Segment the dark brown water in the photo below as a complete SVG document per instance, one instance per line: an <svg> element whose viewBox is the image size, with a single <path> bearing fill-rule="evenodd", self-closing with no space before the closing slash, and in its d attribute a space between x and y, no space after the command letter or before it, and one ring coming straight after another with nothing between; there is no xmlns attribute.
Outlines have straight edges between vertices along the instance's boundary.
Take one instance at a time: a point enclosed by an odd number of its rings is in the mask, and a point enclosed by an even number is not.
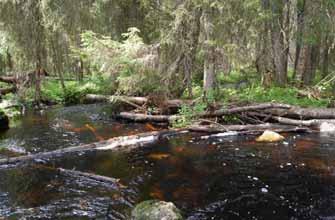
<svg viewBox="0 0 335 220"><path fill-rule="evenodd" d="M309 135L288 135L285 142L278 144L259 144L254 141L255 137L234 137L219 139L201 140L199 134L190 134L177 138L167 139L130 153L115 153L103 151L69 155L63 158L23 168L11 169L0 169L0 216L11 219L129 219L129 212L136 203L149 199L157 199L174 202L183 212L186 219L193 220L227 219L232 220L237 219L292 220L335 219L335 138L331 136ZM40 137L38 132L34 133L35 126L30 127L30 132L24 132L24 122L16 128L16 132L10 130L3 138L3 144L10 139L15 143L26 143L20 146L30 152L34 149L42 151L64 147L74 144L95 141L99 135L107 135L104 130L113 130L114 125L120 126L113 136L148 130L148 125L126 125L115 122L108 117L108 112L104 107L90 106L95 116L91 118L91 112L81 113L77 112L76 117L65 117L71 108L60 109L47 112L47 121L40 130L58 135L59 139L45 135ZM55 170L59 167L93 173L121 179L118 186L102 184L85 178L65 177ZM88 131L86 136L79 132L54 129L54 118L67 120L78 128L88 123L97 130L95 135ZM39 137L44 140L36 144L33 140L39 141ZM101 111L107 114L96 113Z"/></svg>

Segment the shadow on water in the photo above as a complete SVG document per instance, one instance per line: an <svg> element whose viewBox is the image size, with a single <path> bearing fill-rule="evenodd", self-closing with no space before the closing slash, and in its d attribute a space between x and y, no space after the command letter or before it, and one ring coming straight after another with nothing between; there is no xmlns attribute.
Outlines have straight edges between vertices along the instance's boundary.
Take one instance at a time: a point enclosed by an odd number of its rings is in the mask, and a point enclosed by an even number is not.
<svg viewBox="0 0 335 220"><path fill-rule="evenodd" d="M237 219L292 220L335 219L335 138L316 134L302 135L286 135L286 142L275 144L256 143L253 137L234 137L223 139L202 140L199 134L190 134L179 138L167 139L141 149L128 153L114 153L107 151L89 152L82 154L68 155L62 158L50 161L46 164L11 170L0 170L0 215L10 219L24 218L29 219L106 219L128 219L131 207L141 201L149 199L157 199L174 202L183 212L188 220L226 219L231 220ZM103 175L120 179L121 188L108 187L83 178L64 177L54 168L58 167ZM141 125L129 125L129 127L118 129L119 135L124 128L126 133ZM104 132L95 123L94 127L98 135L104 136ZM112 127L115 122L102 119L102 123ZM88 121L82 121L75 127L84 128ZM90 131L92 140L98 138ZM136 129L149 129L144 126Z"/></svg>

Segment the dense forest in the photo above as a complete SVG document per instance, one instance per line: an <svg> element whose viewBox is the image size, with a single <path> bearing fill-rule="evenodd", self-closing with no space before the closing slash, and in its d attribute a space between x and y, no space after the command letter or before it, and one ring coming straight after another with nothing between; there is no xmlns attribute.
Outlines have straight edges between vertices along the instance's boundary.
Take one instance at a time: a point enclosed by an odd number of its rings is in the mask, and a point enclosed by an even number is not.
<svg viewBox="0 0 335 220"><path fill-rule="evenodd" d="M267 0L192 1L188 0L179 1L133 0L79 0L75 1L57 0L32 0L20 1L2 0L0 4L0 72L5 75L24 74L32 70L45 69L49 76L58 77L61 91L50 91L50 87L57 85L42 85L42 94L37 95L36 100L46 95L63 102L60 93L74 92L74 84L65 82L72 79L79 81L90 81L98 87L87 85L86 89L101 93L145 96L154 93L163 93L169 97L197 97L204 94L215 98L226 99L240 95L246 99L267 99L259 96L264 93L280 97L288 91L292 99L298 95L315 98L317 102L301 101L306 105L310 104L323 105L331 104L331 100L334 77L335 42L334 37L335 2L331 0L289 0L285 1ZM233 89L246 89L250 89L241 95ZM35 81L39 84L39 76ZM282 91L280 87L288 89Z"/></svg>

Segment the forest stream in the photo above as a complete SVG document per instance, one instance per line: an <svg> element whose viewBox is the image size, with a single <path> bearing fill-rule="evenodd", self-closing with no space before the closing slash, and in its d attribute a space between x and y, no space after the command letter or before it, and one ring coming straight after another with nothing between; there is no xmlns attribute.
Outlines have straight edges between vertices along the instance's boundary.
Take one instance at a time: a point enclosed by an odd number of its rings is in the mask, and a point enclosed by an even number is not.
<svg viewBox="0 0 335 220"><path fill-rule="evenodd" d="M237 136L221 138L201 138L205 134L191 133L178 137L168 138L127 153L121 153L105 151L96 151L68 154L61 158L37 161L29 166L12 168L0 167L0 219L129 219L132 207L141 201L155 199L173 202L182 211L185 218L189 220L236 219L292 220L335 219L335 136L316 134L285 134L285 141L278 143L257 143L254 136ZM113 120L111 111L107 105L94 105L80 106L59 107L40 112L29 112L10 129L0 135L1 158L24 154L43 152L105 140L114 137L134 134L156 130L156 126L149 124L122 123ZM91 180L60 175L57 168L86 172L119 179L118 185L100 184Z"/></svg>

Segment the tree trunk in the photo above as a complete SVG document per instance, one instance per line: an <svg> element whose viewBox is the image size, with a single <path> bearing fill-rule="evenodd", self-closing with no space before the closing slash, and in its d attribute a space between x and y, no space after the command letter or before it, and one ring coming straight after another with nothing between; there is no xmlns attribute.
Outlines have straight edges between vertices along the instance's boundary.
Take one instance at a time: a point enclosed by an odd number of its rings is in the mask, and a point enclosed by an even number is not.
<svg viewBox="0 0 335 220"><path fill-rule="evenodd" d="M276 83L280 86L285 86L287 82L287 67L288 55L287 51L289 47L287 46L285 41L287 37L285 39L284 32L286 30L282 30L282 26L283 28L286 21L287 24L290 20L284 14L285 3L277 1L277 3L273 3L272 7L273 13L271 32L272 45L273 55L273 60L275 71L275 75ZM286 10L286 13L289 13L289 10ZM287 34L287 30L286 33Z"/></svg>
<svg viewBox="0 0 335 220"><path fill-rule="evenodd" d="M295 77L297 81L300 85L310 85L313 81L315 74L319 53L319 49L318 42L314 39L318 38L315 32L314 34L311 20L313 19L314 14L314 10L318 7L317 2L307 0L303 0L298 2L298 30L297 37L298 35L297 50L295 73Z"/></svg>
<svg viewBox="0 0 335 220"><path fill-rule="evenodd" d="M287 81L287 77L288 55L289 47L288 42L289 36L289 31L286 29L282 30L282 26L289 25L290 23L290 10L289 3L273 2L268 0L264 0L262 6L263 10L271 14L271 16L264 21L263 28L260 32L259 43L259 51L256 60L256 66L258 71L262 76L262 84L267 87L271 85L274 81L280 86L286 85Z"/></svg>
<svg viewBox="0 0 335 220"><path fill-rule="evenodd" d="M204 96L208 95L209 92L214 90L215 86L216 77L215 74L215 50L214 39L213 34L214 36L213 24L211 20L211 14L209 9L205 9L203 13L202 19L203 23L203 28L205 39L204 48L205 52L204 61L204 82L203 86L204 92Z"/></svg>

